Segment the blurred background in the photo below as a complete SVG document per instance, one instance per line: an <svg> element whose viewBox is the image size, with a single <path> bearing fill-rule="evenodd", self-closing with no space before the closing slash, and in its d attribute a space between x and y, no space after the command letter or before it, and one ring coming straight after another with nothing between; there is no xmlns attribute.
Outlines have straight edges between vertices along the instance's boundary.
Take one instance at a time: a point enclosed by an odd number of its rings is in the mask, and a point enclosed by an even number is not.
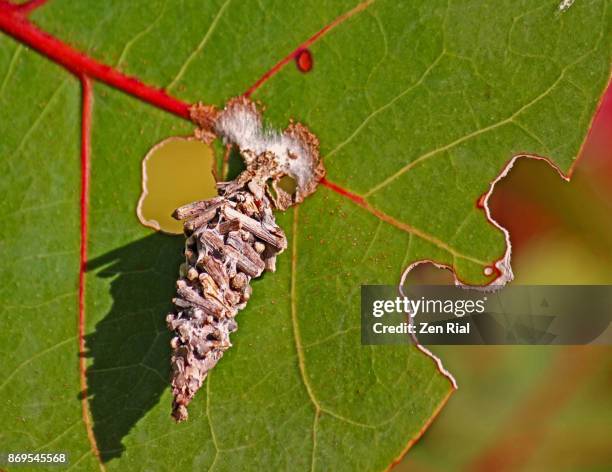
<svg viewBox="0 0 612 472"><path fill-rule="evenodd" d="M394 467L394 472L475 471L611 471L612 465L612 347L604 346L441 346L432 349L456 377L459 387L433 424L402 461ZM490 200L493 217L510 231L515 284L612 284L612 87L608 87L570 182L565 182L546 162L530 159L519 159L507 177L498 184ZM451 273L423 264L410 274L410 281L422 283L452 283Z"/></svg>

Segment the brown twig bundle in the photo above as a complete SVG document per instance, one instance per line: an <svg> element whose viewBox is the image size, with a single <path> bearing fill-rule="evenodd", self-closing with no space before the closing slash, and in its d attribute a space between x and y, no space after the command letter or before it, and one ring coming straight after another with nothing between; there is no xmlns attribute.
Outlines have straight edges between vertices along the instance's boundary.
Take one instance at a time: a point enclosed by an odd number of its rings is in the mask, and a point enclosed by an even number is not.
<svg viewBox="0 0 612 472"><path fill-rule="evenodd" d="M246 98L233 99L222 111L199 105L192 110L192 117L201 127L195 134L206 140L219 135L228 144L237 146L246 163L246 168L235 181L218 183L219 196L209 200L191 203L176 210L173 216L183 221L186 236L185 261L181 266L174 312L167 316L168 328L175 333L171 343L172 388L174 397L172 415L178 422L188 418L187 406L201 387L207 375L231 345L229 335L237 329L235 318L238 311L245 307L251 295L250 279L260 276L264 270L274 271L276 258L288 245L283 231L275 222L273 209L283 210L293 204L298 203L315 190L325 172L319 158L317 139L305 126L293 123L281 134L263 129L260 114L255 105ZM276 185L284 175L293 178L297 184L293 196Z"/></svg>

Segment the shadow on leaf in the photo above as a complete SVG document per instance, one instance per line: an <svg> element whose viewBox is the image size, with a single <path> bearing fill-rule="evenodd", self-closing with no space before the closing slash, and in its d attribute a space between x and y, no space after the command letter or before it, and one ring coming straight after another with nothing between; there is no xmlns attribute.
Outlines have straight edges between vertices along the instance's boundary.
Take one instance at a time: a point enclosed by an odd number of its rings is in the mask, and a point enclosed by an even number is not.
<svg viewBox="0 0 612 472"><path fill-rule="evenodd" d="M94 332L86 336L86 356L94 359L87 371L88 396L91 414L93 418L93 429L102 460L106 462L121 455L124 449L122 440L143 416L159 402L160 396L169 384L170 334L165 327L165 316L170 310L184 239L180 237L153 234L89 261L87 272L99 270L96 275L102 278L111 278L110 289L113 301L105 317L97 323ZM101 283L88 286L89 306L99 309L96 305L106 298L95 294ZM168 420L170 425L170 404L168 404Z"/></svg>

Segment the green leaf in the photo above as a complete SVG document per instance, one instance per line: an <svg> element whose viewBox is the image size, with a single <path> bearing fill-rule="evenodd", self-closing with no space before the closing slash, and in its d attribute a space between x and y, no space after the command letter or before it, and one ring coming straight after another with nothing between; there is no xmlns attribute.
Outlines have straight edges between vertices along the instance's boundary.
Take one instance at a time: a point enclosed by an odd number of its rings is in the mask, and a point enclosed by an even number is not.
<svg viewBox="0 0 612 472"><path fill-rule="evenodd" d="M319 136L329 179L366 198L365 207L323 187L298 208L277 216L291 243L278 260L278 271L254 282L254 296L239 317L234 343L190 408L190 421L179 425L171 423L168 385L169 336L164 325L180 260L182 238L158 235L139 225L134 212L140 191L140 161L149 148L166 137L191 133L191 125L100 83L94 85L86 302L87 393L95 440L108 470L204 470L383 470L414 441L452 390L430 359L411 347L361 347L359 332L359 285L365 283L396 283L407 265L425 258L454 267L459 278L475 285L492 281L483 271L505 254L504 236L474 204L512 156L523 153L548 156L565 172L574 161L610 72L610 15L607 1L580 1L561 14L555 2L404 2L378 1L359 5L349 1L283 2L112 2L53 0L32 14L35 24L97 59L186 100L219 104L247 90L264 72L326 25L336 25L311 45L314 69L304 75L290 62L254 93L266 105L266 120L281 128L292 118L302 121ZM0 444L13 450L67 451L75 471L97 467L81 412L78 364L77 305L79 259L79 190L80 90L77 78L4 35L0 40L0 99L2 194L2 293L0 389ZM356 8L337 25L333 20Z"/></svg>

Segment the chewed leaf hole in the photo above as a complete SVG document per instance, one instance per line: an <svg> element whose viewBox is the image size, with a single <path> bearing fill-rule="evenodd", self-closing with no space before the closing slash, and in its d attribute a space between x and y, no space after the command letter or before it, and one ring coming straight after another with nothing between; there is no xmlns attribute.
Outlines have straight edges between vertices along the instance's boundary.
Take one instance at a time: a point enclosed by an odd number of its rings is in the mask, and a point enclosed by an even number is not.
<svg viewBox="0 0 612 472"><path fill-rule="evenodd" d="M297 183L295 179L288 175L285 175L279 180L278 185L280 188L289 194L292 195L296 192L297 188Z"/></svg>
<svg viewBox="0 0 612 472"><path fill-rule="evenodd" d="M214 158L212 148L201 141L195 139L172 137L157 144L147 153L142 163L142 192L137 208L137 214L140 221L145 226L171 234L182 234L183 226L181 222L174 219L171 215L176 208L193 201L207 199L217 195L216 184L212 171Z"/></svg>

